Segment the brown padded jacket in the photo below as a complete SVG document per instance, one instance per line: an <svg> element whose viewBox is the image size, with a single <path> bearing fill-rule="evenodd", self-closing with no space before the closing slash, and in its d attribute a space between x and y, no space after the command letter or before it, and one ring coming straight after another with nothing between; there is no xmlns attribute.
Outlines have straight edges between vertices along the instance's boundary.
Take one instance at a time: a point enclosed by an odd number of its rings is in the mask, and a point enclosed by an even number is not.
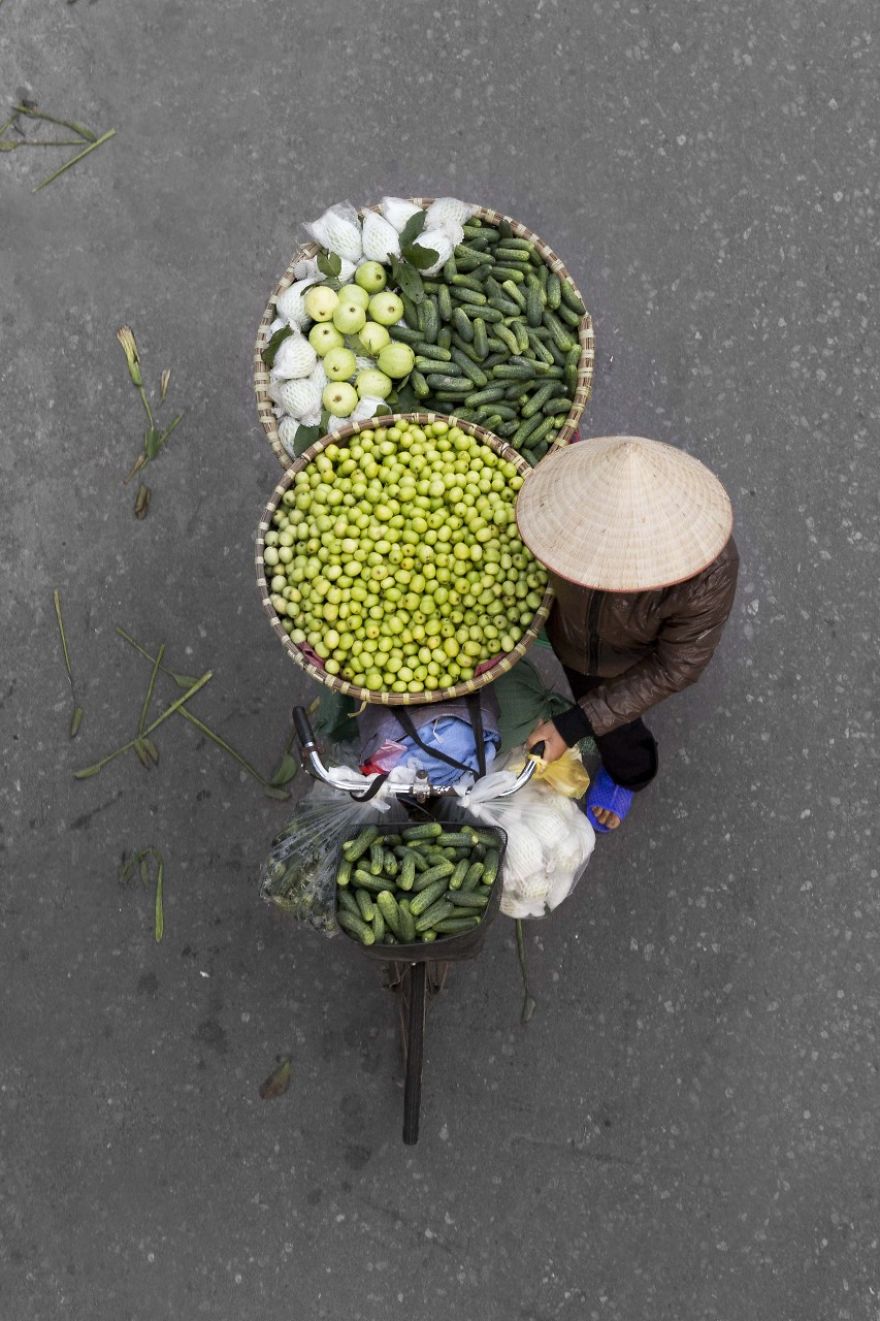
<svg viewBox="0 0 880 1321"><path fill-rule="evenodd" d="M601 736L641 716L651 706L694 683L711 659L731 609L735 593L739 559L732 537L712 564L693 577L667 588L633 593L620 593L588 589L550 574L556 597L547 625L547 633L556 654L564 665L584 674L600 677L606 681L586 694L578 703L594 734ZM574 726L562 727L567 711L560 719L560 731L565 739Z"/></svg>

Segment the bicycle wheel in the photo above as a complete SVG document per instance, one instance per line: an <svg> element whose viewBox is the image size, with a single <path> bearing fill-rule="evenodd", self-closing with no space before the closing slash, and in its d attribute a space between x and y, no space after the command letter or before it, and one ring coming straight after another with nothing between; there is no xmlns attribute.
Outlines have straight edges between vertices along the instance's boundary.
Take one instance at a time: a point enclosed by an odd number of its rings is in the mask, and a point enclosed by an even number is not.
<svg viewBox="0 0 880 1321"><path fill-rule="evenodd" d="M425 998L426 964L422 962L410 965L402 988L407 1009L403 1136L404 1145L417 1144L419 1129L426 1002Z"/></svg>

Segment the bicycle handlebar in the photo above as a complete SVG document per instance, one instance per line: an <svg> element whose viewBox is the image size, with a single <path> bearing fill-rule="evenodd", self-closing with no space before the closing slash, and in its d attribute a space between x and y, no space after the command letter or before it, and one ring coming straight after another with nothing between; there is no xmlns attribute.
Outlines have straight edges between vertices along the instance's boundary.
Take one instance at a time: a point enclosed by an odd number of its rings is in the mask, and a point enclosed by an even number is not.
<svg viewBox="0 0 880 1321"><path fill-rule="evenodd" d="M355 797L360 796L356 790L352 790L349 783L339 783L323 763L306 710L300 706L294 706L292 714L295 732L301 748L301 764L312 776L340 792L346 792ZM455 795L455 785L433 785L424 770L414 771L414 779L408 783L401 782L389 783L386 787L397 797L414 797L420 802L430 797ZM537 767L537 759L543 755L545 745L541 741L531 748L525 765L510 788L497 796L510 797L530 781ZM366 791L377 780L375 775L361 775L362 787Z"/></svg>

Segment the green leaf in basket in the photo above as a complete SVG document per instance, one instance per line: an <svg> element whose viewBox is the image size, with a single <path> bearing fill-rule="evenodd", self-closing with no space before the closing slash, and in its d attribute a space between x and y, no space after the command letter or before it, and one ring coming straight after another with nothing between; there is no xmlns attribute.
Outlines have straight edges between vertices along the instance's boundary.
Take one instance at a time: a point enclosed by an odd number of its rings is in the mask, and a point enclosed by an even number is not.
<svg viewBox="0 0 880 1321"><path fill-rule="evenodd" d="M330 412L325 408L321 410L320 423L320 431L321 435L327 434L330 422Z"/></svg>
<svg viewBox="0 0 880 1321"><path fill-rule="evenodd" d="M271 337L261 353L261 357L265 365L271 369L274 364L275 358L280 345L289 337L293 334L293 328L290 326L284 326L275 332Z"/></svg>
<svg viewBox="0 0 880 1321"><path fill-rule="evenodd" d="M412 244L403 249L403 255L410 264L419 270L423 270L435 264L439 258L439 254L434 250Z"/></svg>
<svg viewBox="0 0 880 1321"><path fill-rule="evenodd" d="M389 261L391 280L392 284L397 284L399 279L400 263L396 256L389 255Z"/></svg>
<svg viewBox="0 0 880 1321"><path fill-rule="evenodd" d="M388 406L388 404L384 402L378 406L377 406L375 415L377 416L392 415L393 411L391 407Z"/></svg>
<svg viewBox="0 0 880 1321"><path fill-rule="evenodd" d="M399 286L408 297L416 304L424 300L424 288L422 278L417 269L408 263L403 263L400 267L398 277Z"/></svg>
<svg viewBox="0 0 880 1321"><path fill-rule="evenodd" d="M300 425L295 433L293 447L294 457L298 458L312 445L318 440L323 433L321 426L304 426Z"/></svg>
<svg viewBox="0 0 880 1321"><path fill-rule="evenodd" d="M426 221L426 211L420 210L412 215L401 232L400 241L402 251L415 240L424 228Z"/></svg>
<svg viewBox="0 0 880 1321"><path fill-rule="evenodd" d="M422 407L421 403L410 384L405 383L397 389L397 397L396 408L398 412L402 413L419 412Z"/></svg>
<svg viewBox="0 0 880 1321"><path fill-rule="evenodd" d="M322 251L318 256L317 261L317 265L322 274L331 277L338 277L341 271L341 258L335 253L328 251L326 252Z"/></svg>
<svg viewBox="0 0 880 1321"><path fill-rule="evenodd" d="M297 775L299 768L299 764L291 754L287 753L281 759L278 768L270 780L270 784L274 787L282 787L290 782Z"/></svg>

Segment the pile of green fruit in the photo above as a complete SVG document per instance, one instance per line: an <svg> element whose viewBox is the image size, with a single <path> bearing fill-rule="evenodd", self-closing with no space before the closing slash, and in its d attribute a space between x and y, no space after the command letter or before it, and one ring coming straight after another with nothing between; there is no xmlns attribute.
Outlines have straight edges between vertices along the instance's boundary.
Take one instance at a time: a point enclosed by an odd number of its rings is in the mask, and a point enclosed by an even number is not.
<svg viewBox="0 0 880 1321"><path fill-rule="evenodd" d="M402 293L404 324L388 326L391 337L413 348L415 366L408 381L421 407L473 421L507 440L534 464L551 446L573 405L581 352L578 329L586 308L570 282L551 271L533 242L516 237L506 220L495 226L474 218L464 226L464 242L457 246L436 276L422 279L418 302Z"/></svg>
<svg viewBox="0 0 880 1321"><path fill-rule="evenodd" d="M349 935L366 945L426 943L469 930L480 922L499 869L499 835L491 830L465 826L444 828L438 821L401 829L399 833L381 834L377 826L366 827L356 839L344 842L337 877L337 922Z"/></svg>
<svg viewBox="0 0 880 1321"><path fill-rule="evenodd" d="M346 446L331 442L307 466L296 473L272 517L263 552L271 603L291 641L314 652L328 673L368 691L418 694L450 688L473 677L480 664L513 651L543 602L547 573L523 544L515 522L514 501L523 480L516 467L476 437L442 419L424 425L393 418L390 423L359 431Z"/></svg>

